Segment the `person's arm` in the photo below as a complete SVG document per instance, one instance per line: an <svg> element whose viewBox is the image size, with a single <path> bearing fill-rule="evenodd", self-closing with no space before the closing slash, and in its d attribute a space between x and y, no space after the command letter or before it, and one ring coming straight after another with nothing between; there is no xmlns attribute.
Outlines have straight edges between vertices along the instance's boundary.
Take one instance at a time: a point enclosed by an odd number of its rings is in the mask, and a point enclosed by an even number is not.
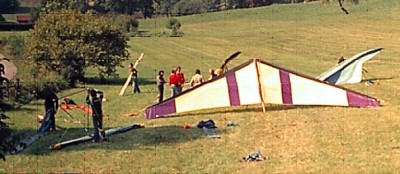
<svg viewBox="0 0 400 174"><path fill-rule="evenodd" d="M195 79L195 76L193 76L190 81L189 83L191 87L193 87Z"/></svg>
<svg viewBox="0 0 400 174"><path fill-rule="evenodd" d="M157 85L161 84L162 83L159 75L156 77L156 81Z"/></svg>
<svg viewBox="0 0 400 174"><path fill-rule="evenodd" d="M59 106L58 97L55 93L54 96L54 100L53 98L55 106L55 110L57 111Z"/></svg>
<svg viewBox="0 0 400 174"><path fill-rule="evenodd" d="M104 92L99 90L95 92L98 94L99 94L100 101L102 101L104 96Z"/></svg>
<svg viewBox="0 0 400 174"><path fill-rule="evenodd" d="M90 99L88 94L86 97L86 102L87 104L91 104Z"/></svg>
<svg viewBox="0 0 400 174"><path fill-rule="evenodd" d="M172 85L172 82L173 78L172 80L173 76L169 76L169 80L168 78L169 82L169 85Z"/></svg>

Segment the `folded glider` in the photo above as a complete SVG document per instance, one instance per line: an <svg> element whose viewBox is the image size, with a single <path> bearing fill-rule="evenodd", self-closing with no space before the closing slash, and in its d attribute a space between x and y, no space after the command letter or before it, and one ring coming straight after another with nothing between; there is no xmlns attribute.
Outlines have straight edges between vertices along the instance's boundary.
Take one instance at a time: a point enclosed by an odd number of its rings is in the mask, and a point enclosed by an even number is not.
<svg viewBox="0 0 400 174"><path fill-rule="evenodd" d="M333 67L327 71L316 77L318 79L322 81L326 81L335 84L349 84L360 83L362 79L362 71L363 71L362 67L363 63L371 59L378 54L384 49L382 48L374 48L376 49L371 49L364 52L358 54L346 60Z"/></svg>

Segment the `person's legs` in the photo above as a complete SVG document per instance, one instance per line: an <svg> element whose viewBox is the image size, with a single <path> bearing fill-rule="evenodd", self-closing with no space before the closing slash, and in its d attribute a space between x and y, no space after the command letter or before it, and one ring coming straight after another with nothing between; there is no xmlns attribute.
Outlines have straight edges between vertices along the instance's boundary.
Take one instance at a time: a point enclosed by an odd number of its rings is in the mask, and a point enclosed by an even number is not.
<svg viewBox="0 0 400 174"><path fill-rule="evenodd" d="M98 117L95 115L92 116L92 117L94 129L94 133L93 140L94 142L98 142L100 141L99 128L99 117Z"/></svg>
<svg viewBox="0 0 400 174"><path fill-rule="evenodd" d="M50 130L56 130L55 116L55 112L54 109L50 109Z"/></svg>
<svg viewBox="0 0 400 174"><path fill-rule="evenodd" d="M171 97L175 96L175 91L174 86L171 86Z"/></svg>
<svg viewBox="0 0 400 174"><path fill-rule="evenodd" d="M159 85L158 87L159 93L159 102L160 104L163 100L163 96L164 86L163 85Z"/></svg>
<svg viewBox="0 0 400 174"><path fill-rule="evenodd" d="M51 124L51 119L50 117L51 113L50 108L49 110L47 110L43 120L42 121L41 126L38 131L39 134L43 135L48 132L52 123Z"/></svg>
<svg viewBox="0 0 400 174"><path fill-rule="evenodd" d="M139 85L138 82L138 78L136 77L133 78L133 83L134 93L140 93Z"/></svg>
<svg viewBox="0 0 400 174"><path fill-rule="evenodd" d="M175 89L175 95L174 96L179 94L180 92L180 86L178 85L176 85L174 89Z"/></svg>

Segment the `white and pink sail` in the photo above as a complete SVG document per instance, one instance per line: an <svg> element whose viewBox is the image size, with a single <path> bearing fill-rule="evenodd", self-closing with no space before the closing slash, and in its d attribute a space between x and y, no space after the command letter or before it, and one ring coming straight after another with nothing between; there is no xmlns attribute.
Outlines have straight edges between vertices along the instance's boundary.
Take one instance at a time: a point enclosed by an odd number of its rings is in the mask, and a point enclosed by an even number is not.
<svg viewBox="0 0 400 174"><path fill-rule="evenodd" d="M177 96L168 99L161 103L146 108L145 112L146 118L151 119L166 117L179 113L200 110L224 107L246 105L270 103L271 104L296 105L338 106L351 107L377 107L381 105L379 100L357 92L319 80L315 78L291 71L258 59L252 59L232 69L226 73L212 80L185 91Z"/></svg>

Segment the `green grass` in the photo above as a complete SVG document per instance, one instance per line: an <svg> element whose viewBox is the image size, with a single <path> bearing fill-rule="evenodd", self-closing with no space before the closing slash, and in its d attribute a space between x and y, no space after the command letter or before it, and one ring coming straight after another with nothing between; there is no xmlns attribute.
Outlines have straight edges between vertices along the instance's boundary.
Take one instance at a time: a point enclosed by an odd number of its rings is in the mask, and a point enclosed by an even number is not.
<svg viewBox="0 0 400 174"><path fill-rule="evenodd" d="M397 67L400 63L398 46L400 35L397 31L400 26L399 1L395 0L380 1L376 0L366 0L355 6L346 4L351 15L344 15L335 4L322 4L274 5L269 7L229 11L182 17L178 18L183 24L184 37L178 38L161 37L137 38L130 39L132 57L126 64L134 61L141 51L146 55L139 66L140 76L143 80L152 81L160 69L168 71L179 64L188 77L194 74L194 70L200 68L205 76L208 68L215 68L229 55L238 49L243 52L240 57L231 63L230 68L238 65L244 61L256 57L310 75L315 76L334 65L340 56L349 57L364 50L375 47L385 47L384 51L373 60L364 65L368 71L367 78L379 78L380 85L369 87L359 84L344 86L383 100L383 107L376 109L360 108L267 106L267 113L262 113L260 106L247 106L194 112L167 119L145 120L142 115L135 117L123 117L125 113L136 112L156 102L156 85L146 84L141 86L143 93L136 95L129 94L123 97L117 95L122 85L103 85L83 84L82 87L94 87L104 90L111 101L104 104L104 112L110 116L105 121L105 127L110 128L133 123L145 123L145 128L110 137L110 142L95 144L89 143L71 147L58 151L46 150L49 145L59 141L86 135L80 124L64 122L64 119L74 121L59 109L57 117L58 124L68 130L62 138L65 130L52 133L41 139L20 154L7 157L7 162L1 162L0 172L11 173L23 172L34 173L62 172L131 173L395 173L399 171L400 155L399 107L400 71ZM12 127L19 131L34 132L38 127L35 116L43 113L42 101L38 101L20 110L10 112ZM218 140L207 139L199 128L185 130L180 127L185 124L195 125L198 121L210 118L215 120L222 138ZM141 28L155 34L165 31L165 18L140 20ZM269 161L250 163L238 162L241 157L259 149L265 155L270 157ZM72 112L76 118L85 123L86 118L82 112ZM70 96L79 103L83 103L84 94ZM240 123L239 127L230 128L225 126L228 121ZM121 77L127 76L126 69L119 69ZM80 89L60 92L61 96ZM167 97L170 91L166 85Z"/></svg>

